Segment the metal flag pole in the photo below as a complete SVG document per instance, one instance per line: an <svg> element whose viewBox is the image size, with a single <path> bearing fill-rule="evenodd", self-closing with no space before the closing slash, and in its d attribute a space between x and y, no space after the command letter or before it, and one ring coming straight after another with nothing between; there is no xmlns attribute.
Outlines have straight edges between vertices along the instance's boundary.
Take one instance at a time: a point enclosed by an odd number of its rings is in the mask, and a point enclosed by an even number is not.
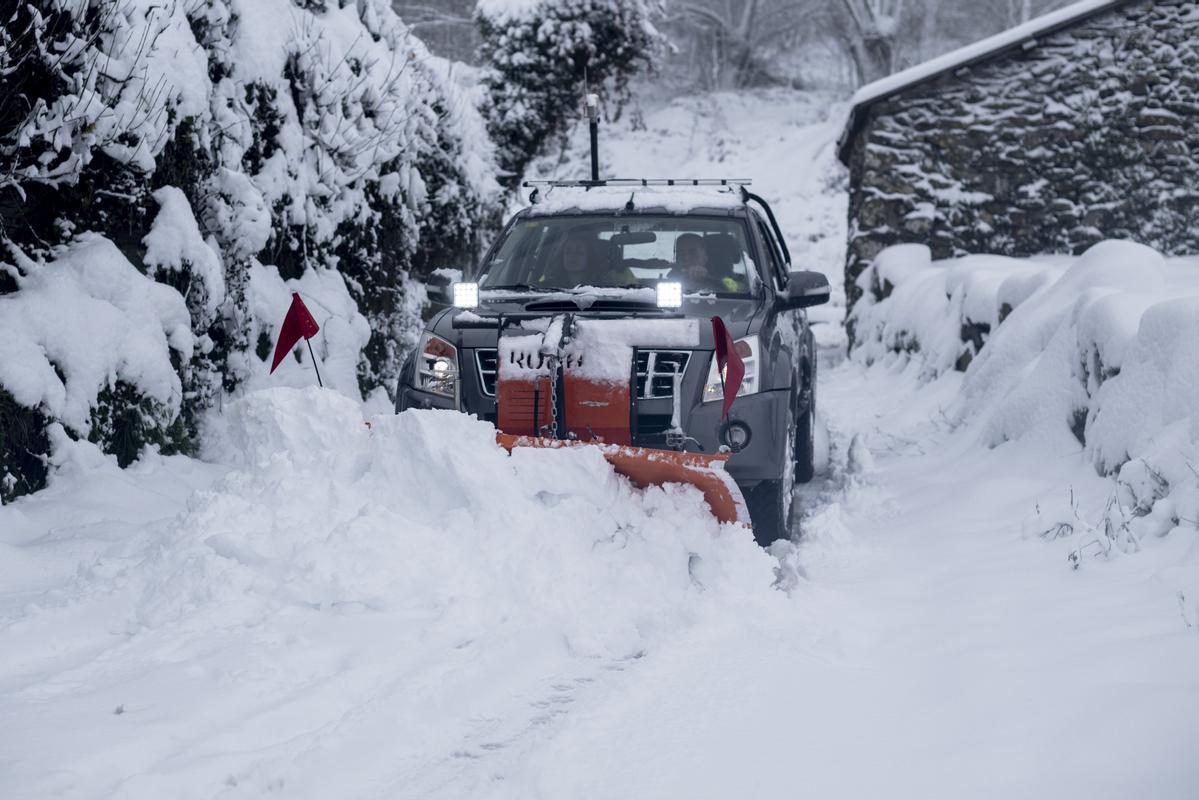
<svg viewBox="0 0 1199 800"><path fill-rule="evenodd" d="M310 339L305 338L305 341L309 350L313 365L318 381L318 386L323 389L323 384L317 364L314 353L312 349Z"/></svg>

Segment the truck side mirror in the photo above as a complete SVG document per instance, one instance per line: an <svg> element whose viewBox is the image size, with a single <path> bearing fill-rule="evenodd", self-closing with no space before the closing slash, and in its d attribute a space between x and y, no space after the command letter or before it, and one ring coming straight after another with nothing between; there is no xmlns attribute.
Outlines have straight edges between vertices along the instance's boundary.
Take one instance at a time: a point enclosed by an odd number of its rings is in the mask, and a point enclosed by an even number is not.
<svg viewBox="0 0 1199 800"><path fill-rule="evenodd" d="M790 271L786 295L781 298L781 302L788 308L805 308L826 303L830 300L831 287L826 276L820 272L804 270Z"/></svg>
<svg viewBox="0 0 1199 800"><path fill-rule="evenodd" d="M431 303L438 305L447 306L453 304L452 287L453 282L462 280L462 271L457 270L437 269L426 279L426 289L428 298Z"/></svg>

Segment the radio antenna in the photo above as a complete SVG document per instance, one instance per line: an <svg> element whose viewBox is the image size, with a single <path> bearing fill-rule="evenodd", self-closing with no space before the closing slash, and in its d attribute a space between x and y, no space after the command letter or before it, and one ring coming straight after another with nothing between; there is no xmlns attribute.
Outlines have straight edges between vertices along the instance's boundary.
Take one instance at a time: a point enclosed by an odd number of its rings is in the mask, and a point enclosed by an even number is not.
<svg viewBox="0 0 1199 800"><path fill-rule="evenodd" d="M590 140L590 160L591 182L599 182L598 130L599 112L599 99L598 94L591 93L585 68L584 73L585 109L588 120Z"/></svg>

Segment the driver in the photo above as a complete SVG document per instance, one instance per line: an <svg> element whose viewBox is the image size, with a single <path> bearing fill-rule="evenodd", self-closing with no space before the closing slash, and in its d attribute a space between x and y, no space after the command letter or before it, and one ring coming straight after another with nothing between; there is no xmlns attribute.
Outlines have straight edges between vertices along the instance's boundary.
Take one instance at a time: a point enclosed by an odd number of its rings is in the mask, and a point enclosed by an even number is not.
<svg viewBox="0 0 1199 800"><path fill-rule="evenodd" d="M635 275L626 267L612 268L605 257L607 244L588 231L576 229L568 232L561 248L561 259L556 269L551 267L539 281L543 286L569 288L580 286L623 287L638 284Z"/></svg>
<svg viewBox="0 0 1199 800"><path fill-rule="evenodd" d="M731 272L723 274L711 264L708 247L703 236L695 233L683 233L675 240L676 262L675 266L668 275L669 279L683 282L687 289L692 289L731 292L736 292L742 290L742 285Z"/></svg>

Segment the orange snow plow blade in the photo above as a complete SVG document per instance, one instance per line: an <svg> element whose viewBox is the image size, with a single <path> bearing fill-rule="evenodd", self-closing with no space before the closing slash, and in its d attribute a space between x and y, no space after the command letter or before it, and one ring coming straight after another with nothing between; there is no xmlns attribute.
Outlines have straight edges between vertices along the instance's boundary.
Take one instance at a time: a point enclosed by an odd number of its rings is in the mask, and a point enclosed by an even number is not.
<svg viewBox="0 0 1199 800"><path fill-rule="evenodd" d="M701 491L715 518L723 523L739 523L748 525L749 518L741 492L724 470L724 463L729 457L728 453L712 455L645 448L622 445L597 444L573 440L562 440L497 433L497 443L510 452L515 447L550 448L592 446L598 447L617 473L626 477L639 487L660 486L669 483L680 483L693 485Z"/></svg>

